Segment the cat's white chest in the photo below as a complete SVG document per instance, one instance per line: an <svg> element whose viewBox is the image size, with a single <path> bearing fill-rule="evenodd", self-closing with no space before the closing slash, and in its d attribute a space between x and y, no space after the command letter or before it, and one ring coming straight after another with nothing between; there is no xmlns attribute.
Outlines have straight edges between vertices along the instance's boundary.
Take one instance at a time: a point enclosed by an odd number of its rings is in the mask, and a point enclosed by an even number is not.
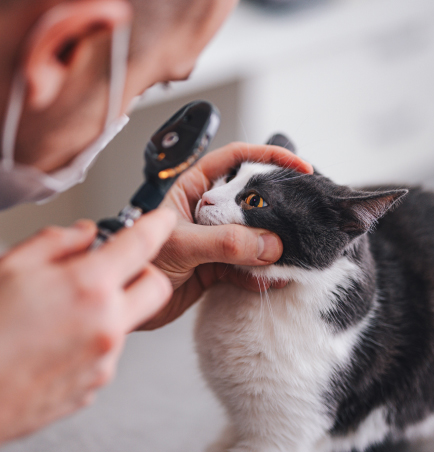
<svg viewBox="0 0 434 452"><path fill-rule="evenodd" d="M294 451L310 450L310 446L322 440L326 431L332 426L332 421L327 412L324 396L334 369L347 360L355 341L335 335L321 317L319 306L329 302L326 292L322 301L320 293L316 294L315 303L306 306L306 290L301 284L291 283L286 289L268 291L261 295L248 292L230 285L221 284L210 290L203 300L196 327L196 339L201 367L210 385L227 408L232 423L236 426L237 444L245 445L245 450L268 450L267 440L271 438L275 444L291 445ZM269 450L284 450L278 447Z"/></svg>

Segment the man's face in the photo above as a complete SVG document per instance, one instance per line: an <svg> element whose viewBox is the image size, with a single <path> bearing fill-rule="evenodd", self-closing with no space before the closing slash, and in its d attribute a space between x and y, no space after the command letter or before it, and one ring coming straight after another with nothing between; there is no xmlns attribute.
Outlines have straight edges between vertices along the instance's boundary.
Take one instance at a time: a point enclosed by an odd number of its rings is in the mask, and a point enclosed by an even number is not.
<svg viewBox="0 0 434 452"><path fill-rule="evenodd" d="M198 56L218 30L239 0L215 0L209 14L201 24L179 24L166 32L151 50L150 48L147 54L142 57L138 56L131 65L127 85L124 102L125 109L133 97L144 92L149 87L159 82L186 80L194 68Z"/></svg>
<svg viewBox="0 0 434 452"><path fill-rule="evenodd" d="M107 111L108 82L103 80L92 79L86 74L87 66L83 64L76 69L76 73L69 79L69 83L62 91L59 100L45 112L40 114L24 113L19 134L15 156L18 162L35 166L47 173L51 172L65 165L81 152L101 133ZM146 47L141 55L139 46L129 63L126 83L122 105L122 109L125 113L134 97L141 94L156 83L186 79L192 70L200 53L217 31L236 4L238 0L213 0L209 12L200 24L192 22L177 23L160 34L151 47ZM96 51L90 59L96 65L95 60L101 60L99 66L104 65L103 55L108 53Z"/></svg>

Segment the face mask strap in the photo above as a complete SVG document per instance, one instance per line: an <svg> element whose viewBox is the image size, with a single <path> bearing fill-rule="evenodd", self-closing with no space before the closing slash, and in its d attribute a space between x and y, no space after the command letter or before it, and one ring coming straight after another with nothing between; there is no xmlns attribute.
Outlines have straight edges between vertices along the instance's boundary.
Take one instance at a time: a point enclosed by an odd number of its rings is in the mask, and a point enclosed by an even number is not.
<svg viewBox="0 0 434 452"><path fill-rule="evenodd" d="M111 68L108 106L105 127L106 128L115 120L119 117L121 111L126 81L130 43L131 29L131 25L125 25L114 28L113 32L111 51Z"/></svg>
<svg viewBox="0 0 434 452"><path fill-rule="evenodd" d="M131 28L130 24L114 28L113 33L111 51L109 96L107 113L105 123L105 128L115 120L119 116L121 111L127 73ZM10 171L15 167L14 155L19 125L24 105L26 88L25 80L21 72L18 72L14 78L12 84L2 132L1 145L1 154L0 165L4 171Z"/></svg>
<svg viewBox="0 0 434 452"><path fill-rule="evenodd" d="M68 167L59 169L49 174L44 183L59 192L58 181L63 181L62 187L62 191L79 182L83 181L88 169L98 155L124 126L128 122L129 118L124 115L120 115L121 111L125 86L128 64L131 29L130 24L117 27L113 30L111 51L110 76L107 113L103 132L99 137L84 150L74 158ZM68 180L73 182L65 183Z"/></svg>
<svg viewBox="0 0 434 452"><path fill-rule="evenodd" d="M11 171L14 166L14 153L19 125L24 103L25 93L25 84L23 76L20 71L14 79L12 85L2 133L2 157L0 163L2 167L5 171Z"/></svg>

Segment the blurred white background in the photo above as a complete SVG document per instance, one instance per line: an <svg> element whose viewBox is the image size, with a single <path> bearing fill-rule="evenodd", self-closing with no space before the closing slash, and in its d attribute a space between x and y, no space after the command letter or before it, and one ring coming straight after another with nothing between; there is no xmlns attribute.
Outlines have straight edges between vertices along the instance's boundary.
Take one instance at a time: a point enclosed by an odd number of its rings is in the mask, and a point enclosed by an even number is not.
<svg viewBox="0 0 434 452"><path fill-rule="evenodd" d="M306 9L274 13L243 3L203 55L190 81L176 84L168 91L158 87L152 89L144 103L133 115L130 123L101 156L84 183L44 206L23 206L0 214L0 242L4 249L48 224L68 225L80 217L96 219L114 214L124 206L142 181L142 151L150 135L176 110L190 100L201 98L215 103L221 111L222 125L213 146L218 147L234 140L263 143L275 132L284 132L295 142L300 154L337 182L355 185L390 182L419 184L434 187L434 2L430 0L328 0ZM67 452L83 451L200 452L217 434L223 424L223 414L202 381L198 371L191 336L194 313L194 309L174 324L152 333L135 333L129 338L115 382L101 393L95 405L30 437L5 446L1 452Z"/></svg>

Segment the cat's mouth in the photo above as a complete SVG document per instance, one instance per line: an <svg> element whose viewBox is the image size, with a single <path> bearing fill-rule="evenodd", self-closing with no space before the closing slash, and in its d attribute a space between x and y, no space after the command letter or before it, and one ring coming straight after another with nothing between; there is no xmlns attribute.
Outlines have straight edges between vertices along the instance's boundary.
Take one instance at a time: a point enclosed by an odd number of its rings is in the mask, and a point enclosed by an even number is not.
<svg viewBox="0 0 434 452"><path fill-rule="evenodd" d="M214 211L211 209L207 209L207 211L203 210L197 215L195 215L195 219L197 224L209 226L214 226L221 225L226 224L220 220L220 212L218 211Z"/></svg>
<svg viewBox="0 0 434 452"><path fill-rule="evenodd" d="M239 207L235 205L223 206L211 204L202 198L198 202L196 206L194 217L196 223L202 225L213 226L229 224L244 224L244 220L239 211Z"/></svg>
<svg viewBox="0 0 434 452"><path fill-rule="evenodd" d="M195 222L201 225L212 226L224 224L222 221L222 215L219 209L212 205L207 205L203 203L202 198L198 203L195 212Z"/></svg>

